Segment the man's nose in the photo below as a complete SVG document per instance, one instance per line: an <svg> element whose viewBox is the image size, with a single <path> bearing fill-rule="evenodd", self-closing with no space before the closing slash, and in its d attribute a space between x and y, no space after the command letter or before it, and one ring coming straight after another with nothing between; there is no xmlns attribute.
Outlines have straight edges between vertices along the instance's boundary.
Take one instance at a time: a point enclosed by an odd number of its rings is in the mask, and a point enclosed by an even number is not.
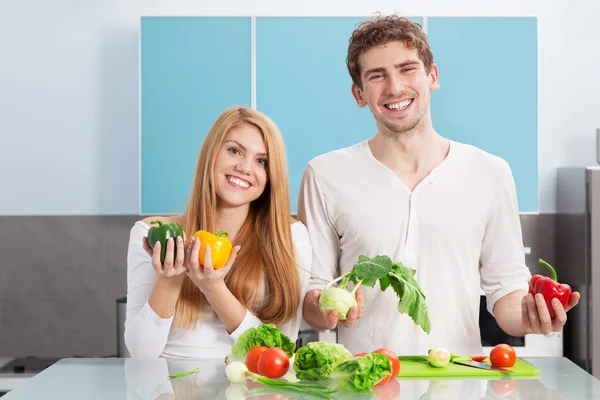
<svg viewBox="0 0 600 400"><path fill-rule="evenodd" d="M403 79L402 78L395 75L392 75L389 80L389 82L388 91L393 95L397 95L403 92L405 88L405 84Z"/></svg>

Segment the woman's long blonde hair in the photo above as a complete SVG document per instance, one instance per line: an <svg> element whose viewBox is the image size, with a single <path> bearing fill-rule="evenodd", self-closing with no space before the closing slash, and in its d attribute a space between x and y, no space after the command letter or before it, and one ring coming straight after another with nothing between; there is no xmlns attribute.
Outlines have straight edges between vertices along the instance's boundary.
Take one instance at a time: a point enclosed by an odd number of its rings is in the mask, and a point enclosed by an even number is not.
<svg viewBox="0 0 600 400"><path fill-rule="evenodd" d="M300 279L295 257L291 231L291 217L287 165L284 142L278 127L265 115L255 110L241 107L233 107L221 114L212 126L205 139L199 156L190 199L183 216L183 229L189 239L200 229L215 233L216 229L217 198L214 183L214 163L226 135L232 128L241 124L251 125L260 131L264 139L268 162L267 170L268 182L262 195L250 204L249 213L232 245L242 245L235 262L225 279L225 283L234 296L247 308L264 322L278 325L295 318L301 299ZM176 305L175 326L191 329L201 320L208 302L196 285L186 276ZM261 297L260 288L265 288Z"/></svg>

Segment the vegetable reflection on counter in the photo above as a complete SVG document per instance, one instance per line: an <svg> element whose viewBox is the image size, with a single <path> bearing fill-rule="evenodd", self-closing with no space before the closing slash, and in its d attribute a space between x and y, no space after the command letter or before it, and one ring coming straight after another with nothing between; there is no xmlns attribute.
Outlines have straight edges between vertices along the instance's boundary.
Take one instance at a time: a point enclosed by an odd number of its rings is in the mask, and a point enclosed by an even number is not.
<svg viewBox="0 0 600 400"><path fill-rule="evenodd" d="M349 272L328 283L320 296L319 303L323 313L328 314L334 310L338 312L340 320L344 320L350 308L356 306L355 292L360 285L373 288L379 282L380 290L385 291L389 286L394 290L399 299L397 311L401 314L407 314L411 317L415 324L421 327L423 331L430 334L431 326L426 303L426 297L415 279L416 270L407 267L400 263L393 262L388 256L382 255L371 258L360 254L358 261ZM347 286L351 281L355 286L352 292L347 291ZM341 279L341 283L336 287L332 286Z"/></svg>

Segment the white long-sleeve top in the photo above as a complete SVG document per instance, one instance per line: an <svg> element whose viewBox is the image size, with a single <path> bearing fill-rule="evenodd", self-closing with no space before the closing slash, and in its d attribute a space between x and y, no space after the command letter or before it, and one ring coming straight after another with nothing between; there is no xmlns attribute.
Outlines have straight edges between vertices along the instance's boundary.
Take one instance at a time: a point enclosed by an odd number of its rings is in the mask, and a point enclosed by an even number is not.
<svg viewBox="0 0 600 400"><path fill-rule="evenodd" d="M125 344L133 358L152 358L163 357L169 359L200 358L223 358L229 354L232 345L243 332L252 327L257 327L262 323L258 317L247 311L245 317L236 330L229 335L222 322L213 318L213 310L208 306L203 319L193 330L181 329L172 326L174 315L165 319L159 317L149 305L148 300L158 277L151 264L151 259L142 247L142 238L147 235L149 227L145 222L137 221L131 230L127 259L127 308L125 326ZM306 227L300 222L294 222L291 228L297 264L310 272L312 261L312 251ZM301 279L301 299L294 325L289 320L278 328L295 343L302 320L302 301L309 285L309 274L299 268L299 275Z"/></svg>
<svg viewBox="0 0 600 400"><path fill-rule="evenodd" d="M427 354L428 349L442 347L459 354L481 354L481 344L479 324L480 290L486 294L488 311L492 314L496 300L516 290L527 290L530 273L526 265L514 183L509 165L503 160L472 146L452 141L448 157L411 191L394 172L374 157L366 140L356 145L319 156L311 160L305 171L300 191L298 217L307 226L313 249L312 273L328 280L350 271L361 254L370 257L385 255L417 271L415 277L424 292L431 322L431 331L429 336L406 315L397 311L398 298L391 287L382 293L378 283L374 288L364 287L365 315L351 328L339 327L339 341L353 353L368 352L380 347L388 348L399 354ZM316 281L309 288L322 288L323 284Z"/></svg>

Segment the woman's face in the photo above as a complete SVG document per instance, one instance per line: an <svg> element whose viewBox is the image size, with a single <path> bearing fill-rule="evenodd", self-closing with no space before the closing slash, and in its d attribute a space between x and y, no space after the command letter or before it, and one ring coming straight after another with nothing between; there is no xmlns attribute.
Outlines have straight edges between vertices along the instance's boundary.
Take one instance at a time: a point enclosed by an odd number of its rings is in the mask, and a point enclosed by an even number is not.
<svg viewBox="0 0 600 400"><path fill-rule="evenodd" d="M267 154L263 137L259 130L252 125L243 123L235 126L227 133L216 157L214 168L215 189L221 206L232 207L238 207L247 205L261 196L268 182L268 171Z"/></svg>

